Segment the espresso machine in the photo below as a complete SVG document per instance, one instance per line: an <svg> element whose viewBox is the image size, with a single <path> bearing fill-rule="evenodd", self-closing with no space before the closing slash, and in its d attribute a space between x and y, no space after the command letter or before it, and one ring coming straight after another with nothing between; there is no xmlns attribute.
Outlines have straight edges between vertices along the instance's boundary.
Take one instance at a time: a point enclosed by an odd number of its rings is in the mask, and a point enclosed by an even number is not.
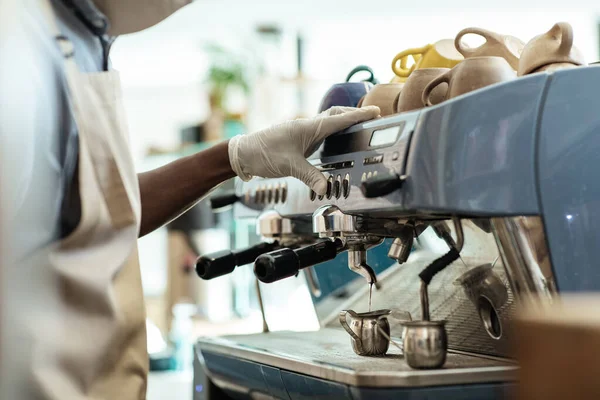
<svg viewBox="0 0 600 400"><path fill-rule="evenodd" d="M235 218L258 219L258 229L266 241L250 249L243 249L238 261L234 253L223 254L229 261L211 255L200 262L202 271L213 268L225 273L233 268L253 268L257 279L272 286L298 275L309 281L321 329L309 332L284 331L199 339L195 349L195 399L227 398L282 399L328 398L333 399L500 399L509 396L516 381L518 366L511 358L511 325L522 302L550 302L561 293L600 290L600 272L594 251L600 239L600 182L596 174L600 150L600 117L596 105L600 76L599 67L584 67L551 73L540 73L480 89L432 107L366 122L329 137L310 160L328 176L327 194L320 197L296 179L257 179L236 183L236 191L226 202L235 204ZM432 320L445 321L448 355L442 367L421 369L406 364L402 348L403 321L389 320L393 345L384 356L369 357L356 354L338 318L339 310L395 309L418 319L424 318L422 270L450 252L455 253L426 286L427 313ZM354 276L325 294L318 281L344 273L351 270ZM346 266L336 262L343 256Z"/></svg>

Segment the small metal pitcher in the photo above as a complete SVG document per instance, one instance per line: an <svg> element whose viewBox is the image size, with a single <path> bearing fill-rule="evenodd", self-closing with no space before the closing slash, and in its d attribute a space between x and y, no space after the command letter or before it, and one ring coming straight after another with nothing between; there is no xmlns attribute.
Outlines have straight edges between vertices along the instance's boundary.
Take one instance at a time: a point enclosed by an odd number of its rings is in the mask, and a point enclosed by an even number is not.
<svg viewBox="0 0 600 400"><path fill-rule="evenodd" d="M342 326L351 335L351 342L353 350L357 355L370 356L383 355L387 353L389 347L390 327L387 317L391 312L391 310L386 309L363 313L357 313L351 310L342 310L339 315L339 320ZM350 317L350 322L348 325L348 314Z"/></svg>
<svg viewBox="0 0 600 400"><path fill-rule="evenodd" d="M429 303L428 286L434 276L460 257L459 253L462 249L464 244L464 235L460 219L454 216L453 221L457 239L451 250L443 256L430 263L419 275L421 282L420 293L422 321L413 321L404 323L403 342L403 349L406 362L411 368L420 369L426 369L441 368L445 364L447 355L448 341L444 320L431 321Z"/></svg>
<svg viewBox="0 0 600 400"><path fill-rule="evenodd" d="M420 369L426 369L439 368L445 364L447 352L447 334L445 328L445 321L412 321L404 324L403 340L404 355L407 363L411 368Z"/></svg>

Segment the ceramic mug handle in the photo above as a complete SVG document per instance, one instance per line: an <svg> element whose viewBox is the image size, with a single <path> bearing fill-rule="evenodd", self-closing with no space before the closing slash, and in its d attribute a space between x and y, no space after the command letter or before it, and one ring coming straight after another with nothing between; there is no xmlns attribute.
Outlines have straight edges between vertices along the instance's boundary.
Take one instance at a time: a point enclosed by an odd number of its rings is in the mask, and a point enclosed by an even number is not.
<svg viewBox="0 0 600 400"><path fill-rule="evenodd" d="M431 103L430 96L433 90L438 86L443 83L449 83L453 72L453 68L445 73L439 76L430 82L425 88L422 94L422 102L424 106L432 106L433 104Z"/></svg>
<svg viewBox="0 0 600 400"><path fill-rule="evenodd" d="M374 85L378 83L377 79L375 78L373 70L369 67L365 65L360 65L351 70L349 74L347 75L346 82L350 82L351 78L356 74L359 72L368 72L370 75L370 77L362 81L373 83Z"/></svg>
<svg viewBox="0 0 600 400"><path fill-rule="evenodd" d="M348 333L354 339L358 349L359 353L363 353L362 341L360 337L351 329L347 322L347 314L354 318L358 318L358 315L354 311L350 310L342 310L339 315L339 321L342 326Z"/></svg>
<svg viewBox="0 0 600 400"><path fill-rule="evenodd" d="M456 36L454 42L455 48L466 58L474 55L477 50L484 46L489 42L495 42L502 43L502 38L497 33L489 31L485 29L481 28L472 27L470 28L466 28L460 31ZM474 34L482 37L487 41L481 45L477 47L472 48L462 42L462 38L468 34Z"/></svg>
<svg viewBox="0 0 600 400"><path fill-rule="evenodd" d="M400 112L398 109L399 105L399 101L401 93L402 92L398 93L394 100L392 105L392 109L394 113L398 113Z"/></svg>
<svg viewBox="0 0 600 400"><path fill-rule="evenodd" d="M405 50L397 54L394 58L392 62L392 70L397 76L407 78L410 74L415 68L416 64L421 58L424 53L431 48L432 45L427 45L420 48L413 48ZM411 68L406 68L408 56L413 56L415 63ZM400 65L397 64L400 62Z"/></svg>
<svg viewBox="0 0 600 400"><path fill-rule="evenodd" d="M555 36L560 35L560 40L559 53L565 55L569 55L573 46L573 31L572 27L569 23L565 22L557 22L551 29L549 33Z"/></svg>

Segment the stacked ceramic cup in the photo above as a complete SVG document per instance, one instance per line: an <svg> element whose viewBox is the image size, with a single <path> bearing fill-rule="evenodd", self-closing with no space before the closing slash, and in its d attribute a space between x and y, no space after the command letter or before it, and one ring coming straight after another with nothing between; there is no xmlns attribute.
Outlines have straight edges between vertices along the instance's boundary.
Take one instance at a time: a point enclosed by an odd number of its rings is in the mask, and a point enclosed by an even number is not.
<svg viewBox="0 0 600 400"><path fill-rule="evenodd" d="M563 22L558 22L549 31L541 35L534 37L525 47L522 52L518 67L518 72L519 76L540 72L552 72L560 69L573 68L579 66L586 65L583 55L573 44L573 30L570 24Z"/></svg>
<svg viewBox="0 0 600 400"><path fill-rule="evenodd" d="M389 83L379 84L374 78L372 70L365 66L359 66L350 73L346 83L334 85L323 99L320 112L334 105L354 106L359 107L375 105L381 109L381 116L388 116L393 114L407 112L438 104L444 101L484 87L513 80L518 77L534 73L549 72L586 65L583 55L573 44L573 30L570 24L563 22L558 22L547 32L534 38L526 44L514 36L494 32L482 28L472 27L461 30L453 39L444 39L421 47L408 49L397 54L393 60L392 69L396 77ZM470 47L463 40L466 35L476 35L485 40L478 47ZM351 77L362 70L368 72L371 76L362 82L349 82Z"/></svg>
<svg viewBox="0 0 600 400"><path fill-rule="evenodd" d="M443 101L486 86L516 78L519 59L524 43L514 36L500 34L481 28L468 28L463 30L453 39L444 39L421 48L405 50L397 55L394 59L392 67L396 75L395 81L403 81L404 85L393 104L394 111L398 113L410 111L437 104ZM486 41L481 45L474 48L467 46L461 39L468 34L481 36ZM407 56L412 56L415 61L411 67L407 67Z"/></svg>

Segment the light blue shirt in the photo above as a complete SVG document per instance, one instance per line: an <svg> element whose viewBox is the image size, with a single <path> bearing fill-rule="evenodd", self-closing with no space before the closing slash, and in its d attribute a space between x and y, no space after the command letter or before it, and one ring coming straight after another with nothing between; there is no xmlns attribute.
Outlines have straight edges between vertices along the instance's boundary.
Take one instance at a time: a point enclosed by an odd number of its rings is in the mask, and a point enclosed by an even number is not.
<svg viewBox="0 0 600 400"><path fill-rule="evenodd" d="M67 91L62 62L62 56L51 34L45 29L46 23L37 1L21 0L23 5L18 5L15 24L5 24L0 39L0 146L2 153L0 165L3 176L3 200L9 203L11 221L2 221L15 238L13 249L18 256L24 256L70 233L77 226L80 216L76 174L78 148L77 129L67 102ZM106 19L95 7L90 0L52 0L60 32L74 43L75 61L83 72L98 72L107 67L106 53L109 40L104 34L108 26Z"/></svg>
<svg viewBox="0 0 600 400"><path fill-rule="evenodd" d="M0 399L46 400L32 375L32 363L42 342L36 341L30 333L49 319L60 318L60 306L56 301L60 289L53 284L55 278L49 258L48 245L66 234L76 226L79 220L78 193L74 185L78 151L77 130L67 100L68 94L64 75L62 54L48 29L45 17L40 8L40 0L0 0L0 346L2 350L0 361ZM70 4L56 0L53 4L61 32L74 43L76 62L81 70L87 72L101 71L105 65L104 50L100 38L103 16L93 10L92 2L80 0ZM76 13L87 17L81 19Z"/></svg>

